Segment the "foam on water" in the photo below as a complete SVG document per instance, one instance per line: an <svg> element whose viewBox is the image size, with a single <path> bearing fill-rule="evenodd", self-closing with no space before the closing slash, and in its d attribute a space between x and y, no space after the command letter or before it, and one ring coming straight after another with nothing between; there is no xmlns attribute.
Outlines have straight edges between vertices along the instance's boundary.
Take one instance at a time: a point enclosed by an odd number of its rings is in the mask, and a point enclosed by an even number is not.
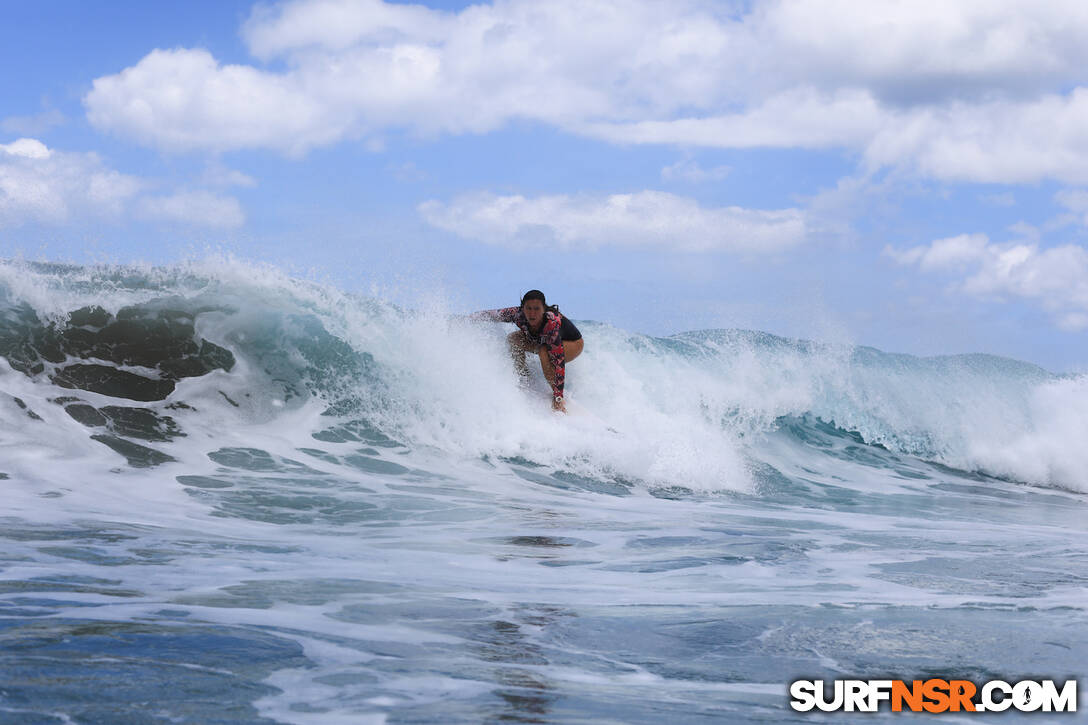
<svg viewBox="0 0 1088 725"><path fill-rule="evenodd" d="M143 703L154 700L157 718L249 722L601 722L802 721L785 707L785 684L796 677L953 675L971 679L1082 676L1088 585L1087 468L1080 442L1088 431L1088 380L986 356L925 359L741 331L704 331L658 339L583 320L586 351L568 370L569 395L587 415L553 415L538 371L534 391L520 391L504 347L505 326L470 322L435 304L410 311L230 260L219 259L162 268L0 264L0 471L4 524L0 532L0 712L15 722L86 722L143 717ZM133 375L174 386L157 400L124 398Z"/></svg>

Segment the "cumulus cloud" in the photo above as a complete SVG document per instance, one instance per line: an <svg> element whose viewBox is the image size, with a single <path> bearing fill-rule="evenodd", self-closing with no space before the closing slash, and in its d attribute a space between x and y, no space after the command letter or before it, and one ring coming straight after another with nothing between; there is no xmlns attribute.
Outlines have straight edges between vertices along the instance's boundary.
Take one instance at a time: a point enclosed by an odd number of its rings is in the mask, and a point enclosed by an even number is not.
<svg viewBox="0 0 1088 725"><path fill-rule="evenodd" d="M0 147L0 226L12 226L28 221L62 223L76 215L103 218L120 216L125 204L141 189L140 179L109 169L94 153L66 153L52 150L36 139L22 138Z"/></svg>
<svg viewBox="0 0 1088 725"><path fill-rule="evenodd" d="M0 144L0 227L15 226L31 222L59 225L89 220L120 221L132 215L214 226L236 226L245 220L236 199L216 197L207 192L194 192L165 197L146 197L153 182L111 169L96 154L52 150L36 139L22 138L8 144Z"/></svg>
<svg viewBox="0 0 1088 725"><path fill-rule="evenodd" d="M10 157L19 157L33 159L47 159L53 154L44 144L36 139L28 138L21 138L6 145L0 144L0 152Z"/></svg>
<svg viewBox="0 0 1088 725"><path fill-rule="evenodd" d="M1060 327L1070 330L1088 329L1088 250L1072 244L1042 249L1035 243L994 243L984 234L970 234L936 240L929 244L905 250L885 249L886 253L901 264L916 265L923 270L933 272L952 272L964 275L954 287L960 292L980 298L1009 298L1026 300L1039 305L1052 314Z"/></svg>
<svg viewBox="0 0 1088 725"><path fill-rule="evenodd" d="M765 57L778 56L774 66L785 84L802 77L824 87L864 87L880 98L898 106L974 96L985 97L997 92L1031 96L1041 87L1067 87L1083 81L1088 52L1082 40L1088 24L1088 7L1074 0L1063 0L1029 6L1017 0L918 0L910 3L891 0L858 3L847 0L794 0L757 3L747 23L765 43Z"/></svg>
<svg viewBox="0 0 1088 725"><path fill-rule="evenodd" d="M927 246L918 246L907 250L899 251L892 248L887 248L887 254L903 264L917 264L924 270L942 270L961 267L984 259L989 243L988 237L983 234L964 234L957 236L936 240Z"/></svg>
<svg viewBox="0 0 1088 725"><path fill-rule="evenodd" d="M870 91L842 91L829 95L810 89L793 90L765 100L761 105L723 116L656 121L587 123L578 129L587 135L629 144L688 144L719 148L858 148L870 170L888 167L908 168L925 176L942 180L993 183L1026 183L1048 178L1074 183L1088 183L1088 88L1079 88L1067 95L1051 94L1027 101L993 100L973 103L957 102L901 109L882 105Z"/></svg>
<svg viewBox="0 0 1088 725"><path fill-rule="evenodd" d="M731 50L729 21L718 7L695 2L668 4L644 1L564 0L544 4L526 0L472 6L455 13L371 0L305 0L258 8L242 30L253 55L278 69L220 64L206 51L198 49L155 50L129 69L96 80L83 102L93 125L169 151L269 148L294 153L391 127L404 127L422 134L488 132L513 119L531 119L571 129L594 120L626 121L669 116L681 107L704 108L727 99L739 76L725 68L739 56Z"/></svg>
<svg viewBox="0 0 1088 725"><path fill-rule="evenodd" d="M353 137L372 140L393 127L424 135L483 133L522 118L615 143L719 147L840 148L859 153L871 167L901 166L939 179L1010 183L1051 178L1080 183L1088 173L1088 88L1082 88L1088 63L1088 5L1075 0L1031 4L1010 0L921 1L763 0L752 4L691 0L663 3L652 0L506 0L451 12L377 0L294 0L256 7L241 34L258 63L225 66L202 49L154 50L133 66L97 80L83 101L94 126L170 151L264 148L295 155Z"/></svg>
<svg viewBox="0 0 1088 725"><path fill-rule="evenodd" d="M864 145L887 121L887 114L868 91L847 90L829 94L810 88L798 88L771 96L736 113L658 120L588 122L579 125L577 131L590 136L627 144L672 144L724 148L787 147L805 148L852 147Z"/></svg>
<svg viewBox="0 0 1088 725"><path fill-rule="evenodd" d="M92 91L84 98L89 121L97 127L126 134L143 143L181 151L200 149L220 150L246 148L272 147L293 153L338 139L345 131L332 109L324 108L301 86L301 78L269 73L245 65L220 66L206 50L154 50L134 66L116 75L94 80Z"/></svg>
<svg viewBox="0 0 1088 725"><path fill-rule="evenodd" d="M1050 178L1076 183L1088 181L1088 88L1078 88L1068 95L1049 94L1033 100L1019 103L992 101L976 104L957 102L945 107L918 109L892 117L871 139L865 151L866 158L873 167L891 164L911 165L928 176L949 180L997 183L1021 183Z"/></svg>
<svg viewBox="0 0 1088 725"><path fill-rule="evenodd" d="M292 2L258 6L243 27L243 36L256 57L268 59L287 52L318 48L336 51L349 49L367 40L376 39L398 40L414 38L438 42L448 35L452 16L416 5L386 3L379 0L315 0L308 2Z"/></svg>
<svg viewBox="0 0 1088 725"><path fill-rule="evenodd" d="M465 196L448 203L431 200L420 205L419 211L428 223L463 237L493 244L523 247L543 241L563 247L653 247L679 251L773 252L787 248L803 241L805 234L804 214L797 209L755 210L736 207L705 208L690 199L658 191L644 191L603 197L558 195L533 198L481 194Z"/></svg>

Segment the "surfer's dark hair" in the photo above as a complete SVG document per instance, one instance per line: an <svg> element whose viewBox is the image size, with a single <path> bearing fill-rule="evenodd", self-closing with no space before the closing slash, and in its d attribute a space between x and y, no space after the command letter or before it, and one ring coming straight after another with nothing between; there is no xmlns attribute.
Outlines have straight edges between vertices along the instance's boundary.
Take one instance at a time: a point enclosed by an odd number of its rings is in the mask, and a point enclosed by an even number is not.
<svg viewBox="0 0 1088 725"><path fill-rule="evenodd" d="M559 314L559 309L558 305L548 305L543 292L535 289L527 292L523 295L520 305L523 309L527 301L534 300L540 300L546 311L550 311Z"/></svg>
<svg viewBox="0 0 1088 725"><path fill-rule="evenodd" d="M545 296L543 292L539 290L533 289L525 293L522 298L520 306L524 307L527 301L534 300L540 300L543 306L547 308L547 304Z"/></svg>

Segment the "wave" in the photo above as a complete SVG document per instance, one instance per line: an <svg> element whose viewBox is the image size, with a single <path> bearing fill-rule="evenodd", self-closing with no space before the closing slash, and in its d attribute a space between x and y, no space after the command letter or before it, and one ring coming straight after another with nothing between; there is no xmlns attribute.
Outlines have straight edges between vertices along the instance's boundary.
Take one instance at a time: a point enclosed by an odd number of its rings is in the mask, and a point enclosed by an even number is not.
<svg viewBox="0 0 1088 725"><path fill-rule="evenodd" d="M248 431L272 431L298 449L325 439L394 446L434 460L524 461L604 482L682 486L704 490L751 489L753 461L765 457L767 435L786 435L819 456L819 446L808 445L827 424L892 452L1033 484L1088 491L1088 455L1079 443L1088 435L1088 376L1057 376L1027 363L984 354L921 358L867 348L796 340L746 330L705 330L655 338L590 321L578 321L588 342L582 358L571 364L567 389L583 414L560 420L548 411L546 386L537 374L534 391L521 391L503 347L504 326L459 317L439 301L408 309L289 276L279 270L220 257L170 266L86 266L0 261L0 430L9 451L54 461L105 452L133 468L206 458L225 434L244 442Z"/></svg>

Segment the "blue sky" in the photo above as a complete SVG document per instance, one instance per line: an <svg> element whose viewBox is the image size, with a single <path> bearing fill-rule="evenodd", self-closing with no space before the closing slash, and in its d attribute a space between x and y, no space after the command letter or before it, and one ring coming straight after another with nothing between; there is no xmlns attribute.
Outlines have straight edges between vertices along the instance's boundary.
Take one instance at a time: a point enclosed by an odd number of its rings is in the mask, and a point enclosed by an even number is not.
<svg viewBox="0 0 1088 725"><path fill-rule="evenodd" d="M438 291L458 311L512 304L526 288L541 287L571 315L654 335L714 327L740 327L926 355L984 351L1031 361L1060 372L1088 369L1088 41L1088 10L1080 3L967 2L913 3L795 0L791 2L580 0L407 4L362 0L233 1L171 3L43 1L0 4L0 256L84 262L170 262L219 251L284 267L356 291L376 290L406 304Z"/></svg>

